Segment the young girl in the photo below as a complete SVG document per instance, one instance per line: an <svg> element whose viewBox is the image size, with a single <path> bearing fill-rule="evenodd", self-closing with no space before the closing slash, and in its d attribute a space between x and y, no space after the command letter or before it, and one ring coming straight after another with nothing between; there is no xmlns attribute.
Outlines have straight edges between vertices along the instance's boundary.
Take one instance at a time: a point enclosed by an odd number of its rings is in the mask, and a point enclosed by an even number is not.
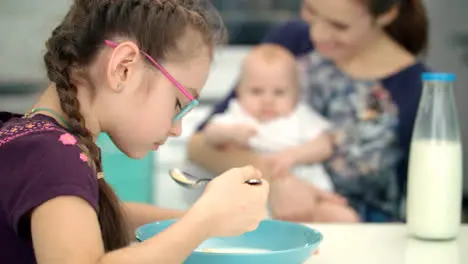
<svg viewBox="0 0 468 264"><path fill-rule="evenodd" d="M55 29L47 43L45 61L51 84L30 113L22 117L7 113L1 114L0 147L0 235L0 263L39 263L43 264L84 263L181 263L204 240L212 236L230 236L253 230L266 215L267 183L255 187L243 183L249 178L261 178L260 173L252 167L234 168L211 182L204 194L186 214L135 204L120 203L107 183L101 169L100 151L93 141L102 132L107 132L118 147L131 158L141 158L164 143L168 137L181 135L181 119L197 102L197 98L207 78L215 42L212 14L207 13L194 1L160 0L76 0L61 24ZM163 233L145 242L129 247L135 228L142 224L160 219L182 217L179 221Z"/></svg>

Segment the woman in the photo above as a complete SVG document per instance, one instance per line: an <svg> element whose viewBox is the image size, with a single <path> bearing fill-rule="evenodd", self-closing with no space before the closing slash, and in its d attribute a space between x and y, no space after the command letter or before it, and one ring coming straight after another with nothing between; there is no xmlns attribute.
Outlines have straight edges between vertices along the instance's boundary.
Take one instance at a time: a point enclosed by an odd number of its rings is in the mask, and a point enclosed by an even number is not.
<svg viewBox="0 0 468 264"><path fill-rule="evenodd" d="M255 187L244 183L251 178L261 179L261 174L252 167L232 169L210 183L204 194L190 210L184 214L143 205L120 203L103 176L99 150L94 141L101 132L107 132L120 150L131 158L141 158L161 145L170 137L181 135L181 118L194 106L208 75L214 46L217 41L213 16L194 1L167 0L163 1L136 0L132 1L76 0L60 25L56 27L48 41L44 59L51 84L30 113L22 117L7 112L0 115L0 253L0 263L82 264L117 263L153 264L158 263L179 264L203 241L213 236L230 236L253 230L266 215L267 183ZM130 247L136 226L156 220L179 217L179 221L162 233L146 241Z"/></svg>
<svg viewBox="0 0 468 264"><path fill-rule="evenodd" d="M362 221L389 221L399 217L399 207L406 180L406 171L411 134L421 91L420 74L428 69L416 58L427 49L427 19L421 0L305 0L301 15L308 25L295 22L284 25L267 37L267 41L283 44L299 56L308 51L299 61L304 73L304 98L313 108L321 113L333 123L334 127L329 134L335 140L335 149L332 158L324 161L338 193L346 198L354 210L359 214ZM237 149L222 150L210 148L201 135L194 135L189 146L189 158L211 172L219 172L228 168L252 163L262 169L265 175L271 177L266 158L245 150ZM318 221L347 221L331 210L317 212ZM232 93L215 108L215 113L224 111L227 103L236 94ZM287 209L292 215L295 208L305 205L291 204ZM318 198L330 198L318 193ZM306 34L311 36L307 41Z"/></svg>

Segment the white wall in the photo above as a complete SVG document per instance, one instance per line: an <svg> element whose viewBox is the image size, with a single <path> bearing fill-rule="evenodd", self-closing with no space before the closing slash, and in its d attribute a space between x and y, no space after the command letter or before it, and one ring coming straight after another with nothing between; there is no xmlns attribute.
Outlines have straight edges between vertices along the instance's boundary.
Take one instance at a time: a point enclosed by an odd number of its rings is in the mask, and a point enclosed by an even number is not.
<svg viewBox="0 0 468 264"><path fill-rule="evenodd" d="M41 81L45 79L45 72L43 66L42 57L44 49L44 45L52 30L58 23L64 15L72 0L50 0L46 1L36 0L0 0L0 36L2 36L0 43L0 82L17 81L29 80L35 82Z"/></svg>
<svg viewBox="0 0 468 264"><path fill-rule="evenodd" d="M203 99L219 99L224 97L229 92L230 92L238 77L241 64L246 55L251 48L247 46L229 46L218 48L215 54L214 61L211 70L210 75L204 88L201 95Z"/></svg>
<svg viewBox="0 0 468 264"><path fill-rule="evenodd" d="M13 82L42 82L46 78L42 58L45 48L45 42L48 38L52 30L61 20L72 1L73 0L0 0L0 36L3 36L0 42L0 83ZM236 78L237 71L237 66L243 58L246 48L244 47L234 47L227 50L221 48L216 53L211 75L203 92L204 99L214 99L222 97L228 90L231 84Z"/></svg>

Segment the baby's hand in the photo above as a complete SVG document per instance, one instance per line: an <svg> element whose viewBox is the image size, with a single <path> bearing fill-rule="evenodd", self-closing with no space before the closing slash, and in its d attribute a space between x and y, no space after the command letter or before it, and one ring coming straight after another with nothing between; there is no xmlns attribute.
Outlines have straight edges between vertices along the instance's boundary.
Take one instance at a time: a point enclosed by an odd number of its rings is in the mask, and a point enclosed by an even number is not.
<svg viewBox="0 0 468 264"><path fill-rule="evenodd" d="M246 124L237 124L232 126L232 131L229 133L232 133L232 137L235 143L240 146L243 147L249 147L249 139L257 134L257 130L254 126Z"/></svg>
<svg viewBox="0 0 468 264"><path fill-rule="evenodd" d="M285 152L281 152L277 153L266 156L267 165L271 168L272 177L278 179L276 178L281 178L282 175L288 175L291 169L296 163L295 157L291 154L293 153Z"/></svg>

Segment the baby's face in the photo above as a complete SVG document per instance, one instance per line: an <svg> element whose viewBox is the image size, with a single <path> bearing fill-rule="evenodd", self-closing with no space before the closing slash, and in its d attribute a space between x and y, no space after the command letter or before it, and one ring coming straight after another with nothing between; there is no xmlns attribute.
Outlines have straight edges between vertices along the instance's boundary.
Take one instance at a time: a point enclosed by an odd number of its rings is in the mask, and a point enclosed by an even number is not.
<svg viewBox="0 0 468 264"><path fill-rule="evenodd" d="M239 102L245 111L258 120L262 122L267 121L290 114L294 110L297 100L298 88L297 76L294 71L290 69L291 63L284 63L280 60L268 63L260 59L252 61L245 65L240 85L237 92Z"/></svg>

